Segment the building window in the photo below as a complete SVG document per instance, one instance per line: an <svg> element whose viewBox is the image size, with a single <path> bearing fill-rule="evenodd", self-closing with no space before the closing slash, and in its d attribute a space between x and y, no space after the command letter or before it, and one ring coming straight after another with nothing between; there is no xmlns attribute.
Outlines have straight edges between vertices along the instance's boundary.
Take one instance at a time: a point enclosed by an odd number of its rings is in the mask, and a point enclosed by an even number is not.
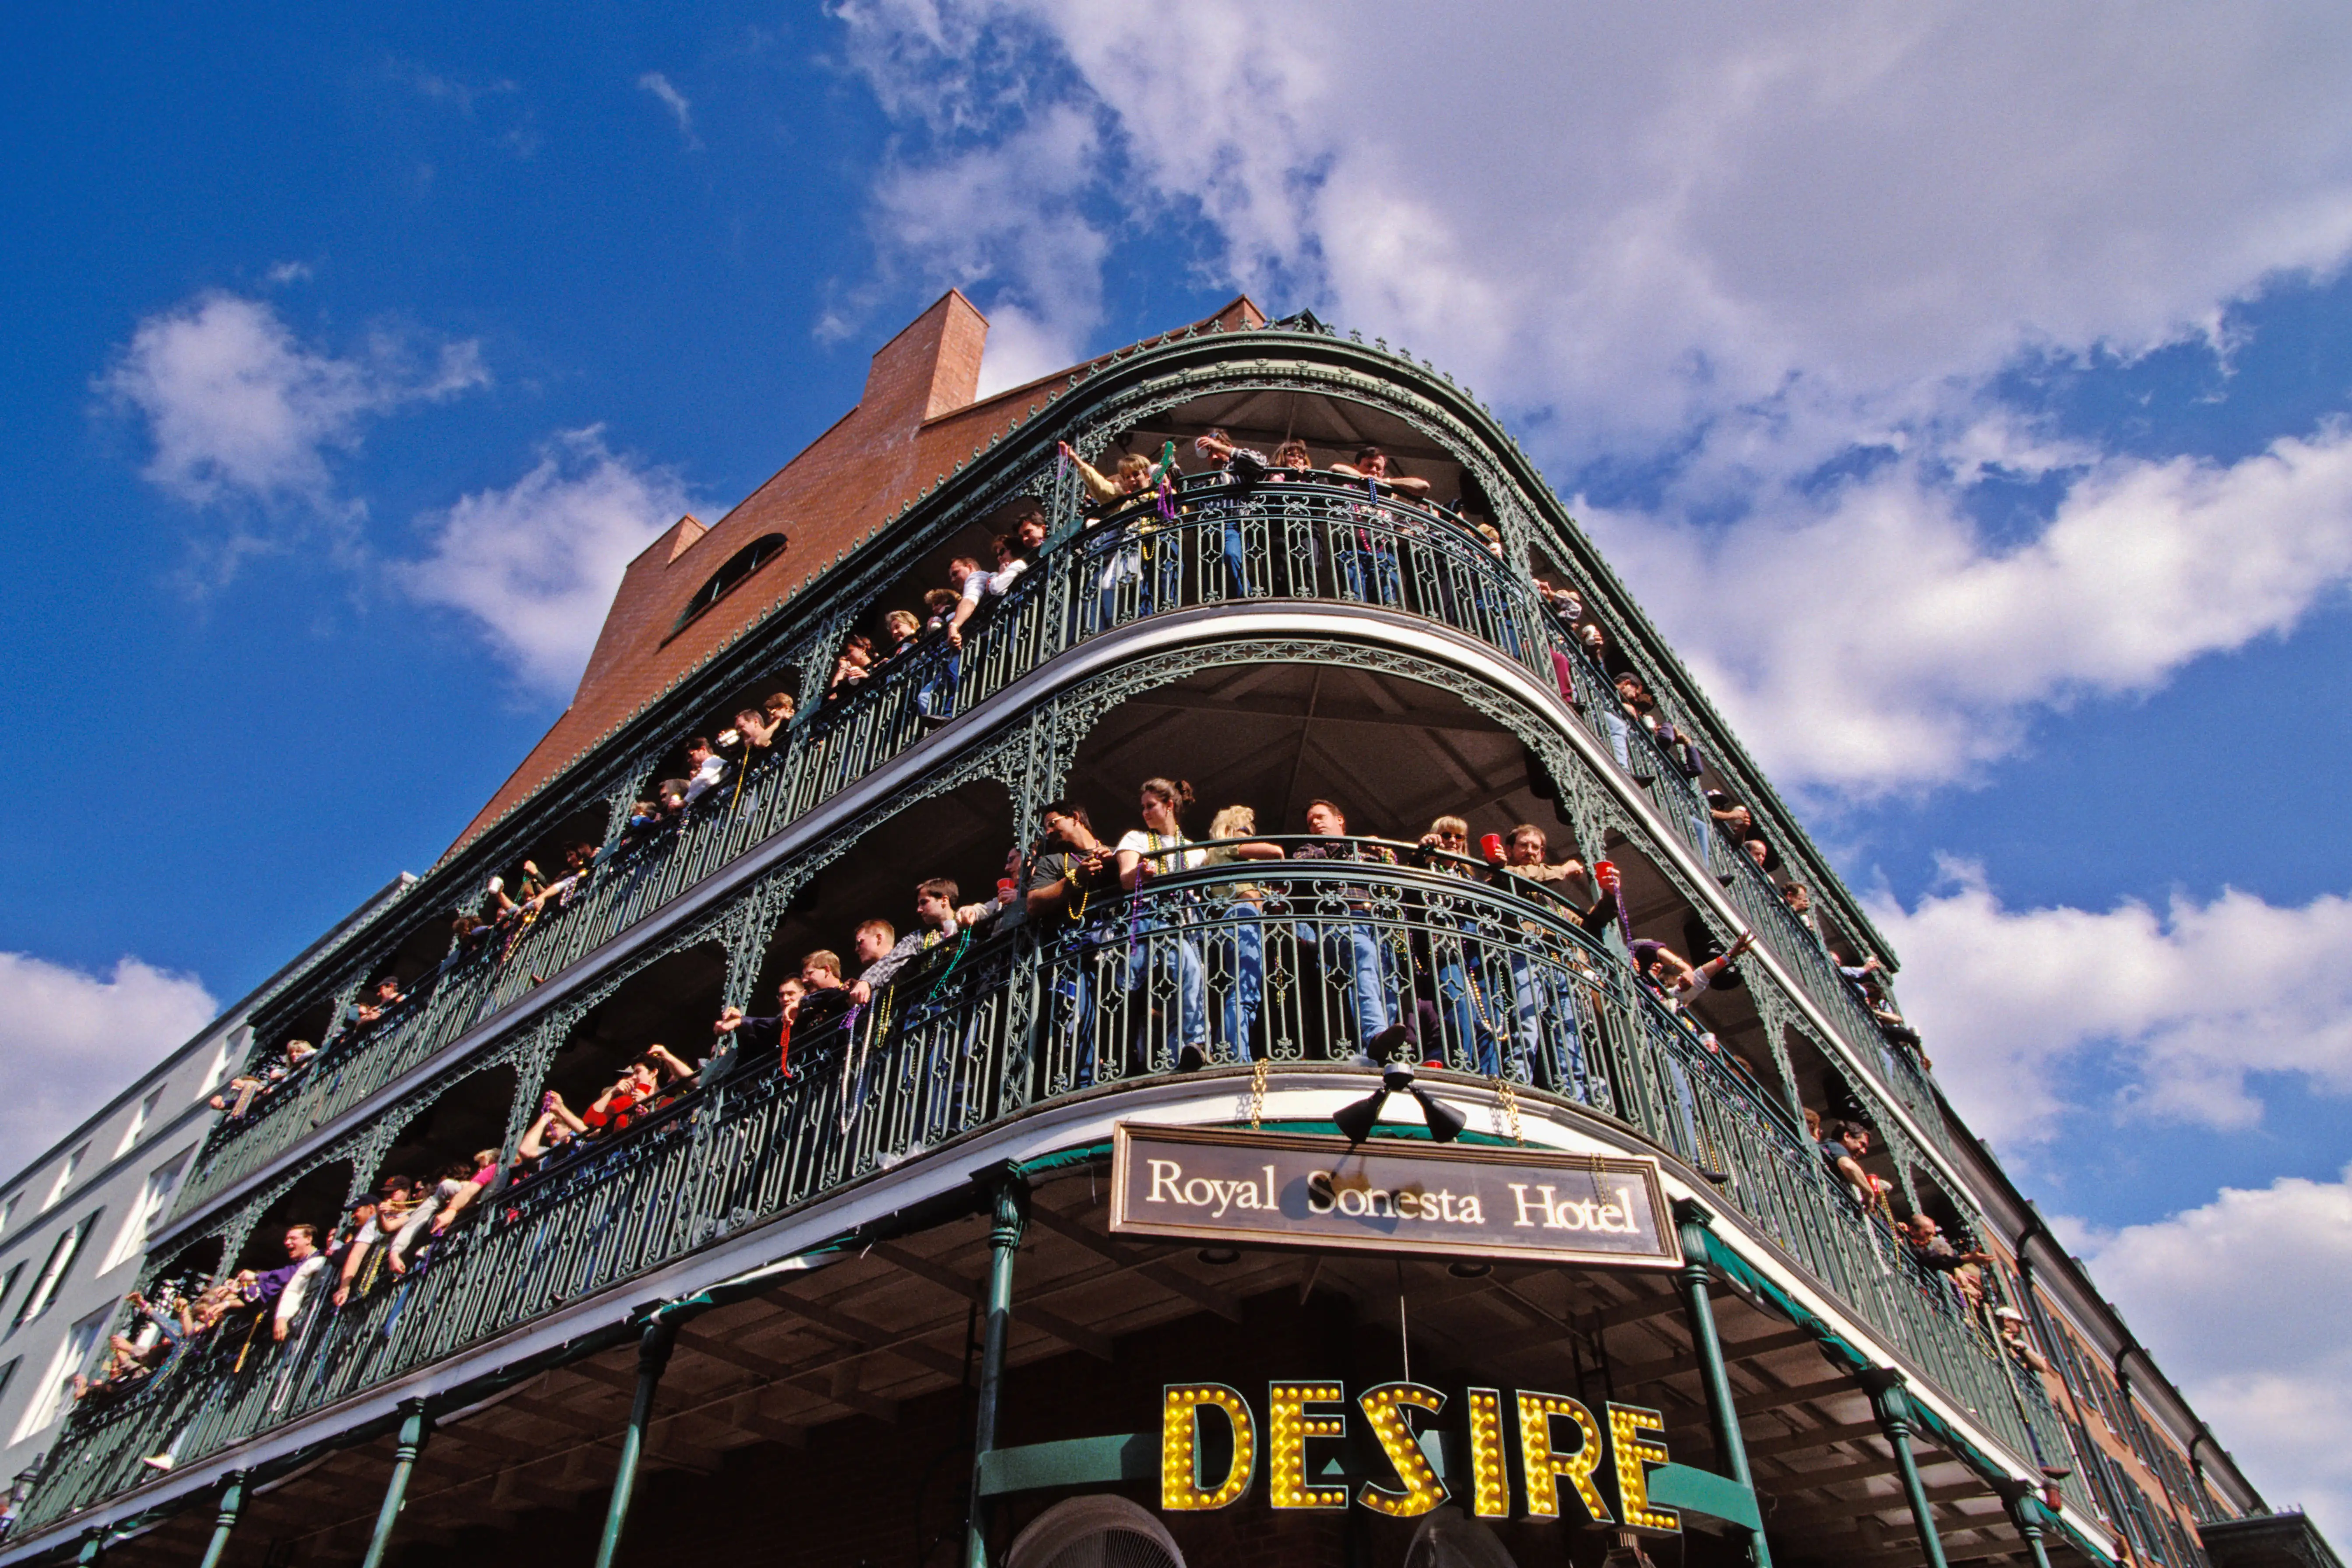
<svg viewBox="0 0 2352 1568"><path fill-rule="evenodd" d="M0 1274L0 1308L4 1308L26 1266L25 1260L20 1259L8 1267L4 1276Z"/></svg>
<svg viewBox="0 0 2352 1568"><path fill-rule="evenodd" d="M167 1163L152 1171L99 1272L104 1274L142 1253L154 1223L168 1207L193 1150L184 1150Z"/></svg>
<svg viewBox="0 0 2352 1568"><path fill-rule="evenodd" d="M772 560L783 553L788 540L782 533L770 533L753 542L728 559L684 606L669 634L673 637Z"/></svg>
<svg viewBox="0 0 2352 1568"><path fill-rule="evenodd" d="M160 1087L148 1094L138 1103L117 1150L117 1157L130 1150L136 1142L152 1117L163 1091Z"/></svg>
<svg viewBox="0 0 2352 1568"><path fill-rule="evenodd" d="M216 1051L213 1061L195 1092L195 1098L200 1100L212 1092L229 1074L239 1039L248 1035L249 1031L240 1029L223 1040Z"/></svg>
<svg viewBox="0 0 2352 1568"><path fill-rule="evenodd" d="M13 1217L22 1194L20 1192L10 1194L4 1202L0 1202L0 1233L4 1233Z"/></svg>
<svg viewBox="0 0 2352 1568"><path fill-rule="evenodd" d="M94 1212L59 1235L32 1289L27 1295L14 1321L19 1327L45 1311L53 1300L79 1246L102 1212Z"/></svg>
<svg viewBox="0 0 2352 1568"><path fill-rule="evenodd" d="M67 1193L79 1167L89 1152L89 1145L85 1143L68 1153L62 1163L47 1197L42 1206L44 1211L56 1205Z"/></svg>
<svg viewBox="0 0 2352 1568"><path fill-rule="evenodd" d="M11 1439L11 1445L21 1443L52 1423L70 1400L72 1379L77 1375L89 1375L115 1309L111 1303L74 1324L61 1341L48 1376L28 1402L25 1416Z"/></svg>

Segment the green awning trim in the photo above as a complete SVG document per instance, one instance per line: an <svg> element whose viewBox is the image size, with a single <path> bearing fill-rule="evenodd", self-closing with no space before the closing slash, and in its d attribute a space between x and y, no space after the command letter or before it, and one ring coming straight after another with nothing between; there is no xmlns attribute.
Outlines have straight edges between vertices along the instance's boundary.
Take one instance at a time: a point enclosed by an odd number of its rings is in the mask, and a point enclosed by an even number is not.
<svg viewBox="0 0 2352 1568"><path fill-rule="evenodd" d="M1153 1476L1159 1461L1159 1437L1155 1433L1133 1433L1041 1443L991 1450L981 1458L979 1489L982 1497L1060 1487L1112 1484Z"/></svg>
<svg viewBox="0 0 2352 1568"><path fill-rule="evenodd" d="M1706 1237L1707 1259L1717 1270L1814 1336L1825 1357L1846 1371L1857 1373L1872 1363L1861 1350L1822 1318L1754 1268L1718 1234L1709 1230ZM1961 1435L1947 1421L1916 1400L1908 1400L1913 1417L1922 1434L1942 1445L1989 1483L2011 1479L2008 1470ZM2053 1522L2079 1550L2103 1568L2117 1568L2110 1557L2098 1549L2062 1513Z"/></svg>

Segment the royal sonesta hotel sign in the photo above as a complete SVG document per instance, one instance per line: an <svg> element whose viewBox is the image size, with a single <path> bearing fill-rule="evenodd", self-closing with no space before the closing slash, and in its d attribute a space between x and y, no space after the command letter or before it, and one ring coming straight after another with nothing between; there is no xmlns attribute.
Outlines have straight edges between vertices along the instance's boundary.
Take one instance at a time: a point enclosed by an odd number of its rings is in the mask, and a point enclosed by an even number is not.
<svg viewBox="0 0 2352 1568"><path fill-rule="evenodd" d="M1110 1228L1115 1233L1229 1244L1365 1250L1625 1267L1675 1267L1683 1260L1654 1162L1634 1157L1533 1150L1444 1146L1388 1139L1354 1145L1339 1137L1123 1123L1115 1128Z"/></svg>

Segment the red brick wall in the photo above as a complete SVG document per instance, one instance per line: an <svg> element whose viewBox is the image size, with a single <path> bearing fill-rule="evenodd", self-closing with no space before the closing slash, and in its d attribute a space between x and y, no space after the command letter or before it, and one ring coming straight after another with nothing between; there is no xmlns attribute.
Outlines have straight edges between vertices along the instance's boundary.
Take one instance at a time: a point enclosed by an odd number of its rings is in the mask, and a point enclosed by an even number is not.
<svg viewBox="0 0 2352 1568"><path fill-rule="evenodd" d="M458 848L520 803L620 723L750 626L990 437L1006 430L1067 371L974 403L987 331L986 320L961 293L952 289L875 353L861 402L713 526L686 518L652 542L628 567L571 705L451 847ZM667 637L680 611L721 563L753 539L780 531L789 538L789 548L672 639ZM1229 328L1255 327L1266 319L1247 299L1237 299L1213 318Z"/></svg>

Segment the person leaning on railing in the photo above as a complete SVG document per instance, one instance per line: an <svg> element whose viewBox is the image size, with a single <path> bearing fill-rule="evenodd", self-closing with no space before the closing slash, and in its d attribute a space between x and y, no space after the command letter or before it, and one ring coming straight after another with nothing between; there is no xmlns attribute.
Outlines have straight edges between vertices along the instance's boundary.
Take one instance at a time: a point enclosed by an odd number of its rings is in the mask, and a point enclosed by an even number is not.
<svg viewBox="0 0 2352 1568"><path fill-rule="evenodd" d="M1193 440L1194 452L1209 459L1213 468L1203 480L1214 492L1203 504L1203 510L1220 529L1229 597L1239 599L1249 596L1250 585L1239 500L1267 478L1272 466L1264 454L1237 445L1223 428L1213 428Z"/></svg>
<svg viewBox="0 0 2352 1568"><path fill-rule="evenodd" d="M623 1070L619 1078L580 1114L590 1136L625 1131L632 1121L650 1113L695 1081L695 1071L661 1043L652 1043Z"/></svg>
<svg viewBox="0 0 2352 1568"><path fill-rule="evenodd" d="M1922 1269L1948 1276L1954 1289L1971 1308L1981 1305L1984 1298L1980 1266L1995 1262L1991 1255L1979 1250L1961 1250L1941 1235L1939 1224L1925 1211L1916 1210L1896 1226L1907 1257Z"/></svg>
<svg viewBox="0 0 2352 1568"><path fill-rule="evenodd" d="M298 1224L285 1232L284 1242L289 1261L277 1268L260 1272L247 1291L247 1300L269 1312L273 1340L282 1343L316 1280L327 1272L330 1260L316 1247L316 1229L309 1224Z"/></svg>
<svg viewBox="0 0 2352 1568"><path fill-rule="evenodd" d="M802 1005L810 993L810 987L796 975L783 980L778 987L776 1013L751 1016L733 1005L723 1008L713 1032L720 1037L713 1056L704 1063L700 1079L707 1085L725 1081L748 1070L753 1059L772 1057L782 1076L789 1081L793 1076L789 1061L792 1033Z"/></svg>
<svg viewBox="0 0 2352 1568"><path fill-rule="evenodd" d="M1087 807L1068 799L1056 799L1041 811L1042 834L1027 860L1027 878L1023 892L1025 918L1041 941L1058 945L1066 933L1077 933L1081 945L1108 940L1110 926L1121 906L1118 894L1116 856L1095 834ZM1053 963L1050 984L1054 1037L1068 1055L1080 1087L1094 1081L1093 965L1082 956Z"/></svg>
<svg viewBox="0 0 2352 1568"><path fill-rule="evenodd" d="M569 1109L559 1091L548 1090L542 1096L541 1111L519 1142L514 1172L517 1180L546 1173L582 1150L581 1139L587 1130L585 1122Z"/></svg>
<svg viewBox="0 0 2352 1568"><path fill-rule="evenodd" d="M734 729L718 737L723 746L740 743L748 749L746 760L753 753L772 749L789 724L794 711L794 702L790 694L779 690L768 696L760 706L744 708L734 714Z"/></svg>
<svg viewBox="0 0 2352 1568"><path fill-rule="evenodd" d="M396 977L387 976L376 983L374 996L364 1002L355 1001L346 1008L343 1016L346 1031L352 1031L373 1026L408 1000Z"/></svg>
<svg viewBox="0 0 2352 1568"><path fill-rule="evenodd" d="M917 885L915 902L918 928L898 938L889 922L877 919L861 923L856 934L857 954L865 967L850 987L854 1002L863 1006L914 959L929 948L956 935L961 927L956 904L960 889L952 880L934 878Z"/></svg>
<svg viewBox="0 0 2352 1568"><path fill-rule="evenodd" d="M332 1300L336 1307L345 1305L370 1253L397 1232L416 1203L415 1184L405 1175L394 1174L383 1177L372 1200L364 1198L353 1205L350 1216L354 1231L340 1250L341 1259L339 1278Z"/></svg>
<svg viewBox="0 0 2352 1568"><path fill-rule="evenodd" d="M1846 1182L1857 1205L1864 1210L1885 1207L1885 1184L1864 1169L1859 1162L1870 1152L1871 1134L1866 1128L1849 1122L1825 1123L1822 1137L1816 1148L1832 1171Z"/></svg>
<svg viewBox="0 0 2352 1568"><path fill-rule="evenodd" d="M1417 935L1418 958L1427 968L1427 983L1439 1015L1469 1056L1475 1070L1490 1077L1500 1073L1502 1041L1490 1013L1493 981L1486 973L1490 961L1474 936L1479 924L1474 911L1465 907L1448 918L1444 907L1454 900L1438 895L1423 898L1431 929ZM1418 866L1439 876L1483 883L1490 875L1482 863L1472 858L1468 823L1461 817L1445 814L1433 819L1419 841ZM1437 1069L1448 1065L1433 1039L1423 1039L1421 1066ZM1450 925L1461 935L1441 934L1443 925Z"/></svg>
<svg viewBox="0 0 2352 1568"><path fill-rule="evenodd" d="M1297 922L1297 936L1308 949L1318 952L1327 967L1343 963L1350 977L1359 1054L1366 1060L1380 1063L1411 1033L1407 1025L1392 1016L1383 947L1373 925L1366 919ZM1289 858L1395 865L1396 855L1385 846L1347 837L1347 816L1337 804L1320 797L1307 803L1305 815L1307 832L1317 841L1293 847ZM1337 890L1350 914L1360 918L1370 913L1370 889L1353 882Z"/></svg>
<svg viewBox="0 0 2352 1568"><path fill-rule="evenodd" d="M1114 847L1119 884L1129 894L1130 943L1126 982L1129 991L1150 990L1154 970L1170 976L1176 992L1178 1037L1174 1055L1178 1070L1192 1070L1206 1064L1208 1050L1205 981L1200 949L1188 936L1151 936L1173 925L1159 900L1146 900L1145 887L1151 876L1191 869L1206 863L1206 852L1191 845L1183 835L1180 813L1194 800L1189 782L1156 777L1145 780L1139 789L1139 813L1145 826L1124 834Z"/></svg>
<svg viewBox="0 0 2352 1568"><path fill-rule="evenodd" d="M1588 866L1573 856L1557 864L1549 861L1549 836L1534 823L1520 823L1509 829L1499 870L1509 882L1534 883L1595 939L1618 921L1618 892L1613 886L1600 889L1598 897L1588 907L1578 896L1592 894L1597 881ZM1581 1100L1589 1096L1589 1070L1581 1033L1565 978L1533 962L1526 952L1513 952L1508 962L1519 1053L1529 1065L1540 1059L1545 1018L1556 1017L1567 1038L1569 1079L1565 1087ZM1538 946L1548 931L1539 921L1524 918L1520 923L1532 946ZM1533 890L1514 887L1524 899Z"/></svg>
<svg viewBox="0 0 2352 1568"><path fill-rule="evenodd" d="M1218 1052L1245 1064L1254 1060L1252 1036L1262 1005L1264 985L1264 936L1261 922L1267 899L1267 889L1256 883L1236 882L1223 889L1222 921L1213 931L1211 939L1219 964L1232 977L1217 1014L1222 1033L1216 1043ZM1221 866L1284 858L1281 846L1254 838L1258 830L1254 808L1235 804L1221 810L1212 818L1205 864Z"/></svg>
<svg viewBox="0 0 2352 1568"><path fill-rule="evenodd" d="M207 1100L212 1109L225 1112L226 1120L235 1120L248 1113L256 1100L275 1092L316 1056L318 1047L305 1039L289 1040L281 1057L257 1072L237 1076Z"/></svg>
<svg viewBox="0 0 2352 1568"><path fill-rule="evenodd" d="M830 678L824 696L828 701L845 697L854 692L869 678L876 660L871 638L864 633L853 633L845 639Z"/></svg>

